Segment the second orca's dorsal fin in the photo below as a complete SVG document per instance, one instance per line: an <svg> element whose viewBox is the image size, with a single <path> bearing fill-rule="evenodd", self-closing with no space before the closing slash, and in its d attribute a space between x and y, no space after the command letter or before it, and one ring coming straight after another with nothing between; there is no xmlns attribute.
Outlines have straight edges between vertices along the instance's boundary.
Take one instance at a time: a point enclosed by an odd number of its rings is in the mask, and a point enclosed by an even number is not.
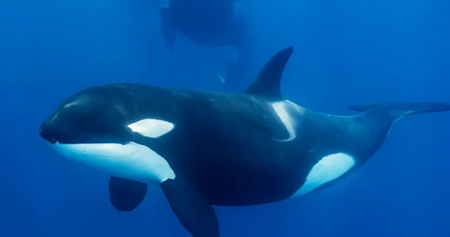
<svg viewBox="0 0 450 237"><path fill-rule="evenodd" d="M289 59L293 52L293 47L289 47L281 50L277 53L267 62L253 82L245 92L245 93L272 97L277 98L281 98L280 87L280 83L283 72L286 65Z"/></svg>

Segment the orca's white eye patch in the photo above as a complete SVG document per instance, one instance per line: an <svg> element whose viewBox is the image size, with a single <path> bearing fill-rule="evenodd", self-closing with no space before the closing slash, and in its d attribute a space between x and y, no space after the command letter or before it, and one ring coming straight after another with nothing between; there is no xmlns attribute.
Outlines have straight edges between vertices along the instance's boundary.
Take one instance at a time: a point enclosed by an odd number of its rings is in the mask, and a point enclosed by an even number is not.
<svg viewBox="0 0 450 237"><path fill-rule="evenodd" d="M163 120L151 119L143 119L127 126L132 130L132 131L140 134L143 136L152 138L156 138L168 133L169 132L174 128L174 124L171 123Z"/></svg>

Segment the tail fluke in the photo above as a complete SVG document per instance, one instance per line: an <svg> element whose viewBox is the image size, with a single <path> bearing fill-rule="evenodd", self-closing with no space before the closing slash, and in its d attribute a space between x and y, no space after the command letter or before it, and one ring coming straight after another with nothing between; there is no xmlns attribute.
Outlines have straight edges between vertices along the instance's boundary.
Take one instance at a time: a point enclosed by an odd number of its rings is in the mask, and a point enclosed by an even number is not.
<svg viewBox="0 0 450 237"><path fill-rule="evenodd" d="M348 106L349 109L361 112L366 112L366 110L369 114L372 110L375 113L381 113L390 117L394 121L407 115L412 114L424 113L435 112L450 111L450 103L438 102L412 102L410 103L384 103L376 104L358 105Z"/></svg>

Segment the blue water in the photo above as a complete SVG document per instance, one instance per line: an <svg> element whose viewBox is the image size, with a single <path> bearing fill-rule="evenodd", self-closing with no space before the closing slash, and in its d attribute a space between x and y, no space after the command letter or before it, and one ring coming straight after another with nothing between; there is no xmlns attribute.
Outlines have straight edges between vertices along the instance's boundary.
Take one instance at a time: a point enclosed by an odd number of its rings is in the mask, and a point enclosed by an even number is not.
<svg viewBox="0 0 450 237"><path fill-rule="evenodd" d="M148 1L126 0L0 0L0 236L4 237L155 236L189 236L174 215L160 190L153 190L135 212L119 213L110 206L107 186L108 176L79 164L70 162L57 155L39 136L38 126L65 98L82 89L96 85L118 82L135 82L164 86L221 91L221 85L214 76L218 66L211 60L209 51L179 37L174 55L167 52L162 36L157 12ZM282 92L285 97L305 107L329 113L349 114L346 105L390 101L450 101L450 22L448 1L410 0L371 1L293 0L243 0L243 12L251 22L255 50L250 74L254 76L270 56L284 47L295 46L295 51L286 68L282 83ZM448 221L450 217L450 112L412 116L396 124L385 144L365 166L332 188L297 199L274 204L242 208L217 208L222 236L339 237L364 236L369 237L428 236L439 237L450 236ZM252 82L250 76L240 89Z"/></svg>

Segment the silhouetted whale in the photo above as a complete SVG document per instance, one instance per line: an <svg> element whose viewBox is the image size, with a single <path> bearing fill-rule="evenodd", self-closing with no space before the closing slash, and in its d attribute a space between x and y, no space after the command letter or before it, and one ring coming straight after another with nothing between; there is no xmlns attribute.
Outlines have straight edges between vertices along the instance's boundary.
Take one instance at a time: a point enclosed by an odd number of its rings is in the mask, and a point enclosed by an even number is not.
<svg viewBox="0 0 450 237"><path fill-rule="evenodd" d="M170 52L174 52L176 34L180 33L193 42L198 45L216 47L231 47L236 49L238 53L238 58L236 63L231 63L219 57L217 57L225 67L225 75L219 75L219 77L229 88L233 88L242 80L250 63L252 44L247 21L242 17L236 16L234 5L237 0L170 0L170 2L160 9L161 25L165 42Z"/></svg>

